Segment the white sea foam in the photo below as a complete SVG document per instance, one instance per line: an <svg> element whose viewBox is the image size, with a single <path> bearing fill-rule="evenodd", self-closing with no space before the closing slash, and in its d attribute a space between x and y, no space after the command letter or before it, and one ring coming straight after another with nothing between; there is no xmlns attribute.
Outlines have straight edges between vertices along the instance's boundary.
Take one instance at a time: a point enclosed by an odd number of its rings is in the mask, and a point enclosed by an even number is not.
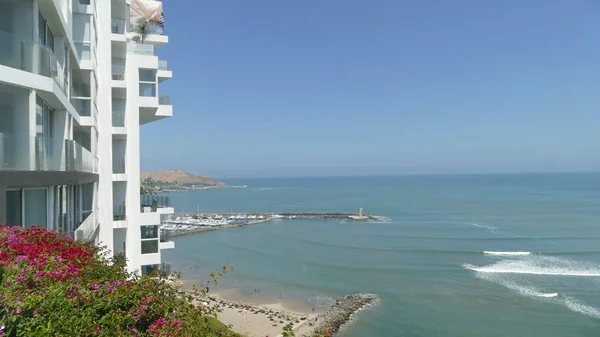
<svg viewBox="0 0 600 337"><path fill-rule="evenodd" d="M464 267L471 270L484 273L519 274L541 275L560 276L600 277L600 266L560 258L537 255L527 255L526 259L511 259L503 260L493 264L481 267L472 265L465 265Z"/></svg>
<svg viewBox="0 0 600 337"><path fill-rule="evenodd" d="M469 223L469 225L474 227L485 228L491 230L495 230L498 228L496 227L490 226L478 224L476 223Z"/></svg>
<svg viewBox="0 0 600 337"><path fill-rule="evenodd" d="M567 297L561 301L561 305L562 304L571 310L575 312L581 313L588 316L596 318L600 318L600 309L592 307L582 303L570 297Z"/></svg>
<svg viewBox="0 0 600 337"><path fill-rule="evenodd" d="M525 285L515 282L509 278L500 275L479 273L477 275L478 278L493 282L499 284L516 292L522 295L530 297L553 298L558 296L558 293L554 292L543 292L539 290L532 286Z"/></svg>
<svg viewBox="0 0 600 337"><path fill-rule="evenodd" d="M495 265L483 267L478 267L473 265L465 264L464 268L478 272L485 273L514 274L546 275L553 276L571 276L594 277L600 277L600 272L589 271L585 270L570 270L559 268L547 268L539 267L529 268L521 266L516 266L513 268L510 266L504 266L504 267Z"/></svg>
<svg viewBox="0 0 600 337"><path fill-rule="evenodd" d="M516 292L521 295L561 305L572 311L596 318L600 318L600 309L585 304L571 297L554 292L542 292L530 284L538 280L536 277L527 277L527 275L547 275L548 277L561 276L600 276L600 266L588 263L574 261L562 258L534 255L529 255L521 259L517 260L513 259L508 260L504 260L494 264L482 267L465 264L464 268L471 270L476 271L475 276L481 279L496 283ZM517 276L513 274L523 274ZM525 282L529 284L522 284Z"/></svg>
<svg viewBox="0 0 600 337"><path fill-rule="evenodd" d="M530 252L518 251L514 252L510 252L490 251L483 251L484 254L492 255L505 256L520 256L529 255L532 253Z"/></svg>

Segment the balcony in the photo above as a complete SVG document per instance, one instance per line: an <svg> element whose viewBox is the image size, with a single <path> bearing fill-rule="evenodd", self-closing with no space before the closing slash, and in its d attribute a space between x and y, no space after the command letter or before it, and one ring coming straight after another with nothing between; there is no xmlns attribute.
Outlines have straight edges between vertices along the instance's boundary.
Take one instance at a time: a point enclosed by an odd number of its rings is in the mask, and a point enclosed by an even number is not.
<svg viewBox="0 0 600 337"><path fill-rule="evenodd" d="M158 68L157 75L158 81L159 83L165 80L172 78L172 71L168 69L168 64L166 60L159 60L158 63Z"/></svg>
<svg viewBox="0 0 600 337"><path fill-rule="evenodd" d="M112 126L115 127L125 127L125 110L113 110L112 115Z"/></svg>
<svg viewBox="0 0 600 337"><path fill-rule="evenodd" d="M66 171L76 171L98 173L98 158L92 155L92 153L74 140L65 140L65 165Z"/></svg>
<svg viewBox="0 0 600 337"><path fill-rule="evenodd" d="M89 97L75 97L71 96L71 102L80 116L85 117L94 117L97 121L97 108L96 106Z"/></svg>
<svg viewBox="0 0 600 337"><path fill-rule="evenodd" d="M150 212L157 212L161 208L171 208L170 197L166 196L161 196L151 195L145 194L147 195L141 195L140 198L141 208L143 213Z"/></svg>
<svg viewBox="0 0 600 337"><path fill-rule="evenodd" d="M1 30L0 31L0 60L0 64L9 67L29 72L35 74L47 77L52 78L62 91L67 95L67 84L66 75L62 66L57 60L51 49L43 45L22 39L17 35Z"/></svg>
<svg viewBox="0 0 600 337"><path fill-rule="evenodd" d="M126 220L126 209L124 201L122 204L116 205L113 206L113 220L116 221L122 221Z"/></svg>
<svg viewBox="0 0 600 337"><path fill-rule="evenodd" d="M111 20L111 30L112 34L124 34L125 32L126 21L123 19L118 19L114 18L112 19Z"/></svg>
<svg viewBox="0 0 600 337"><path fill-rule="evenodd" d="M141 55L154 56L154 46L150 44L132 43L128 43L127 46L127 53L130 54L136 54Z"/></svg>
<svg viewBox="0 0 600 337"><path fill-rule="evenodd" d="M125 159L123 158L113 158L113 174L124 174L125 172Z"/></svg>
<svg viewBox="0 0 600 337"><path fill-rule="evenodd" d="M98 173L98 158L94 156L91 152L75 141L57 138L9 134L4 134L0 133L0 171L53 171Z"/></svg>
<svg viewBox="0 0 600 337"><path fill-rule="evenodd" d="M115 81L124 81L125 65L126 64L114 63L114 60L113 63L111 67L112 76L112 80Z"/></svg>
<svg viewBox="0 0 600 337"><path fill-rule="evenodd" d="M159 98L159 105L170 105L170 100L169 95L161 95Z"/></svg>
<svg viewBox="0 0 600 337"><path fill-rule="evenodd" d="M91 212L86 216L84 217L84 221L78 226L74 233L74 239L81 241L94 241L98 231L99 227L98 216L97 218L98 213L98 209L94 210L96 211Z"/></svg>
<svg viewBox="0 0 600 337"><path fill-rule="evenodd" d="M164 25L161 25L157 23L148 23L148 29L150 34L159 35L164 35Z"/></svg>
<svg viewBox="0 0 600 337"><path fill-rule="evenodd" d="M169 242L173 240L173 231L169 230L163 230L160 230L160 242Z"/></svg>

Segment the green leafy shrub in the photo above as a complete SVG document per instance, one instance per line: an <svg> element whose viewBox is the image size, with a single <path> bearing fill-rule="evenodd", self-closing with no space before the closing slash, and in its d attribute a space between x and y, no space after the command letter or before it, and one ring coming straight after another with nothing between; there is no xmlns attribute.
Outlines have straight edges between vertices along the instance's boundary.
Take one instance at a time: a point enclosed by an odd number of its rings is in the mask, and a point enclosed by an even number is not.
<svg viewBox="0 0 600 337"><path fill-rule="evenodd" d="M193 297L200 294L186 293L173 286L173 280L158 274L143 277L126 272L124 257L107 258L106 250L42 229L25 229L0 225L0 327L4 327L0 332L1 337L32 336L147 336L163 337L192 336L240 336L225 328L216 330L214 314L209 308L197 307L192 304ZM222 272L229 270L225 266Z"/></svg>

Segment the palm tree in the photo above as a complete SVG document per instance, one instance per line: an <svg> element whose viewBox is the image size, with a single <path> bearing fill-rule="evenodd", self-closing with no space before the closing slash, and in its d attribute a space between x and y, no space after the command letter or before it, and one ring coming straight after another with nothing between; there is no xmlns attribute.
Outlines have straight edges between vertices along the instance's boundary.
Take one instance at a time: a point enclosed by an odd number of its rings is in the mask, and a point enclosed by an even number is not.
<svg viewBox="0 0 600 337"><path fill-rule="evenodd" d="M133 38L133 41L137 42L141 42L142 44L146 41L145 40L150 33L150 27L148 23L145 18L141 18L138 22L136 26L134 28L134 32L138 34L138 35Z"/></svg>

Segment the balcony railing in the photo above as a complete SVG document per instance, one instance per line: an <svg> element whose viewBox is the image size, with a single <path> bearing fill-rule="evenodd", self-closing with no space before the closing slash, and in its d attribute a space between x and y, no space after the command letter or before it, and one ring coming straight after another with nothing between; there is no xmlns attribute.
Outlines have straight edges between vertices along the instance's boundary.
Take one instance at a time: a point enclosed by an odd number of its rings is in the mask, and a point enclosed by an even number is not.
<svg viewBox="0 0 600 337"><path fill-rule="evenodd" d="M168 64L166 60L159 60L158 65L158 69L163 70L168 70L167 64L168 66Z"/></svg>
<svg viewBox="0 0 600 337"><path fill-rule="evenodd" d="M172 231L168 230L161 230L160 233L160 242L167 242L172 241L173 237L173 235Z"/></svg>
<svg viewBox="0 0 600 337"><path fill-rule="evenodd" d="M117 19L113 18L111 21L111 30L113 34L124 34L125 32L126 21L123 19Z"/></svg>
<svg viewBox="0 0 600 337"><path fill-rule="evenodd" d="M163 35L164 35L164 25L160 25L156 23L148 23L148 26L150 34Z"/></svg>
<svg viewBox="0 0 600 337"><path fill-rule="evenodd" d="M77 57L80 61L85 60L91 60L91 43L85 42L74 42L75 45L77 53Z"/></svg>
<svg viewBox="0 0 600 337"><path fill-rule="evenodd" d="M134 43L128 43L127 46L127 53L130 53L142 55L147 55L154 56L154 46L150 44Z"/></svg>
<svg viewBox="0 0 600 337"><path fill-rule="evenodd" d="M140 97L156 97L156 83L140 82L139 85L139 93Z"/></svg>
<svg viewBox="0 0 600 337"><path fill-rule="evenodd" d="M112 67L112 80L124 80L125 66L124 64L114 63L113 63L111 69Z"/></svg>
<svg viewBox="0 0 600 337"><path fill-rule="evenodd" d="M95 235L98 228L98 210L96 209L95 211L91 212L84 218L83 222L79 225L75 231L74 235L75 235L74 239L84 241L93 241Z"/></svg>
<svg viewBox="0 0 600 337"><path fill-rule="evenodd" d="M147 24L147 28L149 32L149 34L160 35L164 35L164 24L162 25L152 22L148 22ZM132 23L129 27L129 31L132 32L136 32L137 30L137 25L133 24Z"/></svg>
<svg viewBox="0 0 600 337"><path fill-rule="evenodd" d="M66 77L62 66L57 60L51 49L43 45L22 39L18 36L12 33L0 29L0 64L6 66L44 76L53 78L60 88L66 95L67 85Z"/></svg>
<svg viewBox="0 0 600 337"><path fill-rule="evenodd" d="M114 110L112 114L112 126L115 127L124 127L125 125L125 110Z"/></svg>
<svg viewBox="0 0 600 337"><path fill-rule="evenodd" d="M116 174L124 174L125 172L125 159L123 158L113 158L113 173Z"/></svg>
<svg viewBox="0 0 600 337"><path fill-rule="evenodd" d="M116 221L121 221L126 220L126 210L125 203L122 204L113 206L113 220Z"/></svg>
<svg viewBox="0 0 600 337"><path fill-rule="evenodd" d="M91 98L85 98L71 97L71 102L81 117L82 116L91 116L92 111L92 107Z"/></svg>
<svg viewBox="0 0 600 337"><path fill-rule="evenodd" d="M159 105L170 105L170 99L168 95L161 95L159 98Z"/></svg>
<svg viewBox="0 0 600 337"><path fill-rule="evenodd" d="M67 140L60 138L6 134L0 133L0 171L4 170L19 171L68 171L98 173L98 158L92 155L92 153L74 140Z"/></svg>
<svg viewBox="0 0 600 337"><path fill-rule="evenodd" d="M170 197L166 196L146 195L148 194L144 195L141 195L140 198L142 209L146 207L150 207L152 212L156 212L157 209L160 208L170 207L171 203L170 202Z"/></svg>
<svg viewBox="0 0 600 337"><path fill-rule="evenodd" d="M94 156L91 152L75 141L73 140L65 140L65 163L66 171L76 171L89 172L98 173L98 158Z"/></svg>

